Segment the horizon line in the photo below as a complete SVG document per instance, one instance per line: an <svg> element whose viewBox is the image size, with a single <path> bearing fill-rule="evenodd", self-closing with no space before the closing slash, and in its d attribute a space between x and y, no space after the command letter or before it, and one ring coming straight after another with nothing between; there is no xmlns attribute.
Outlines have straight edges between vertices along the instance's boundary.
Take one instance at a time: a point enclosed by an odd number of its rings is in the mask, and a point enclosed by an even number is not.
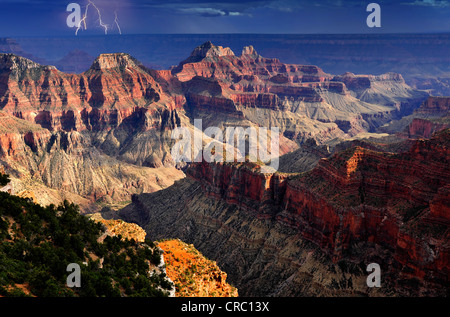
<svg viewBox="0 0 450 317"><path fill-rule="evenodd" d="M263 36L346 36L344 35L353 36L376 36L399 35L450 35L450 31L438 31L434 32L402 32L370 33L242 33L238 32L232 33L141 33L119 34L96 34L79 36L69 35L33 35L27 36L23 35L19 36L10 35L6 36L0 35L0 39L8 39L31 38L71 38L73 39L95 37L106 37L139 36L210 36L233 35L238 36L242 35Z"/></svg>

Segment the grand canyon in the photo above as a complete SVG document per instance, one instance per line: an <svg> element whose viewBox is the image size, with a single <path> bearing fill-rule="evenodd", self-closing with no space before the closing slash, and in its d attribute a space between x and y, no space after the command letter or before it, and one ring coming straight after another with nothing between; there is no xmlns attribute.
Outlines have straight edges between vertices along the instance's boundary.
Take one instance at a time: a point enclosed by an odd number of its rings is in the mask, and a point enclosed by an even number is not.
<svg viewBox="0 0 450 317"><path fill-rule="evenodd" d="M216 280L227 280L231 285L219 286L230 296L404 296L447 296L450 271L449 227L450 221L450 97L431 95L433 89L446 93L443 81L427 90L424 81L409 74L407 83L402 74L389 71L381 74L328 73L318 65L286 63L280 59L261 56L256 47L247 44L238 51L206 41L176 65L166 69L156 69L126 53L101 53L83 72L65 72L17 54L0 53L0 165L11 181L2 190L29 199L44 206L70 201L80 206L80 213L88 216L94 214L106 221L123 221L140 226L149 240L178 239L180 245L187 243L217 263ZM177 162L170 153L175 141L171 133L179 126L194 132L196 119L201 119L204 127L217 127L223 131L229 127L277 127L279 131L279 168L271 173L263 172L264 162L247 160L240 162ZM368 287L366 267L372 262L381 266L382 287ZM209 136L201 131L204 144ZM174 254L171 242L165 245Z"/></svg>

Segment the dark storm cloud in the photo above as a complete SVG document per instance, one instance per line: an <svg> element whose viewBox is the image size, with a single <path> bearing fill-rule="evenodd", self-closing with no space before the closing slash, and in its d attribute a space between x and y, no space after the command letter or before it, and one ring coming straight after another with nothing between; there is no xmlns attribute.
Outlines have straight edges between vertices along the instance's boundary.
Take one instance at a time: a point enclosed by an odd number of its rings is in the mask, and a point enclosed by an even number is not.
<svg viewBox="0 0 450 317"><path fill-rule="evenodd" d="M162 0L126 0L120 2L121 6L149 8L160 10L169 13L187 15L194 15L204 17L250 16L252 11L258 9L272 10L282 12L292 12L298 10L316 8L316 10L338 8L349 8L367 6L368 3L375 2L381 5L394 6L421 6L441 8L444 7L450 7L450 1L445 0L375 0L371 1L351 0L227 0L170 0L166 1Z"/></svg>
<svg viewBox="0 0 450 317"><path fill-rule="evenodd" d="M205 17L220 17L250 15L251 10L260 9L265 9L286 12L290 12L297 10L311 8L327 8L358 7L366 5L370 2L375 2L381 5L414 6L434 7L439 8L446 7L450 7L450 0L368 0L364 1L358 0L111 0L91 0L99 6L106 7L118 6L123 7L161 10L170 13L189 15L195 15ZM74 1L82 6L87 4L89 0L66 0L65 2L60 0L0 0L0 5L5 6L26 6L56 8Z"/></svg>
<svg viewBox="0 0 450 317"><path fill-rule="evenodd" d="M450 0L367 0L363 1L351 0L92 0L101 10L106 23L110 25L112 34L117 31L114 27L114 12L118 12L119 21L125 34L142 33L309 33L353 33L376 32L386 33L419 32L448 32L450 28ZM89 0L0 0L0 36L17 35L24 36L46 34L74 34L73 30L66 26L67 13L66 8L69 3L74 2L85 8ZM374 1L382 6L382 29L368 29L366 24L366 5ZM101 34L104 30L96 25L97 18L91 9L89 16L91 28L82 34Z"/></svg>
<svg viewBox="0 0 450 317"><path fill-rule="evenodd" d="M145 8L151 8L165 10L173 13L186 14L190 14L208 17L214 17L233 16L245 14L248 10L267 6L276 1L265 1L245 0L237 1L239 0L224 1L198 0L176 1L178 0L166 1L144 0L143 1L129 0L125 2L127 6L133 6Z"/></svg>
<svg viewBox="0 0 450 317"><path fill-rule="evenodd" d="M417 1L407 3L405 4L412 5L422 6L437 7L450 7L450 1L429 0L415 0Z"/></svg>
<svg viewBox="0 0 450 317"><path fill-rule="evenodd" d="M183 8L192 8L191 12L187 12L196 14L196 9L207 9L207 8L219 10L223 13L230 12L244 12L245 10L259 8L270 8L282 10L289 10L310 7L326 7L330 8L337 7L352 7L366 5L371 2L375 2L381 5L409 5L426 6L443 7L450 6L450 1L444 0L375 0L371 1L351 0L228 0L230 1L220 0L216 1L212 0L171 0L167 1L161 0L126 0L127 5L136 6L166 8L178 9ZM217 12L216 16L223 16L225 15Z"/></svg>

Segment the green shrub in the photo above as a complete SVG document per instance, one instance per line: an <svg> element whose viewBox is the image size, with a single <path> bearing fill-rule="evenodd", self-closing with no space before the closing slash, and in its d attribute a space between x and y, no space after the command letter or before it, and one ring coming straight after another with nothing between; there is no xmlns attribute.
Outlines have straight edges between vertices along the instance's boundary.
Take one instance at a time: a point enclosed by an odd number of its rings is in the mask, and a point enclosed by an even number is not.
<svg viewBox="0 0 450 317"><path fill-rule="evenodd" d="M105 231L104 226L80 214L79 207L66 201L59 206L52 205L43 207L25 199L0 192L0 296L22 296L27 295L14 286L18 284L28 284L31 295L47 297L74 296L103 296L107 297L122 296L167 296L159 289L171 286L163 276L150 276L148 261L160 264L160 252L152 243L153 249L144 243L108 236L100 243L96 241ZM81 268L81 288L69 288L66 284L67 277L70 273L65 270L70 263L79 263ZM8 240L8 229L13 231L13 241ZM6 217L12 217L14 225L6 221ZM99 259L103 258L103 267L101 270ZM98 259L93 262L91 255ZM81 264L86 261L88 265Z"/></svg>

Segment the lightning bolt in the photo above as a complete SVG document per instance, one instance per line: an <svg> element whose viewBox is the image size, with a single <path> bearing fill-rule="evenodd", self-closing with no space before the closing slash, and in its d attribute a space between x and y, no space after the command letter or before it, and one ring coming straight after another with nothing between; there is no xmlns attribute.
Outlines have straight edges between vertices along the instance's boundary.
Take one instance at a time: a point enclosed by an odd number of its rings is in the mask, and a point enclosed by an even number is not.
<svg viewBox="0 0 450 317"><path fill-rule="evenodd" d="M91 3L96 10L98 14L99 19L98 19L100 26L104 28L105 32L106 35L108 30L108 25L103 23L100 10L97 7L91 0L88 0L90 5Z"/></svg>
<svg viewBox="0 0 450 317"><path fill-rule="evenodd" d="M88 4L85 9L85 13L82 18L79 22L77 28L75 32L75 35L77 35L79 30L82 28L81 24L83 23L86 30L87 26L86 28L86 20L88 9L90 4Z"/></svg>
<svg viewBox="0 0 450 317"><path fill-rule="evenodd" d="M118 22L117 12L115 9L114 13L115 17L114 21L119 31L119 34L122 34L120 26Z"/></svg>
<svg viewBox="0 0 450 317"><path fill-rule="evenodd" d="M77 35L79 30L84 28L84 30L87 30L87 25L86 21L88 14L89 7L91 6L97 11L99 24L104 30L105 34L109 34L108 33L109 26L105 23L103 22L100 10L98 8L93 1L89 0L88 0L88 4L86 6L84 14L83 14L82 18L78 24L76 31L75 30L75 35ZM117 12L116 10L114 13L115 17L114 22L116 25L118 29L120 34L122 34L118 19Z"/></svg>

